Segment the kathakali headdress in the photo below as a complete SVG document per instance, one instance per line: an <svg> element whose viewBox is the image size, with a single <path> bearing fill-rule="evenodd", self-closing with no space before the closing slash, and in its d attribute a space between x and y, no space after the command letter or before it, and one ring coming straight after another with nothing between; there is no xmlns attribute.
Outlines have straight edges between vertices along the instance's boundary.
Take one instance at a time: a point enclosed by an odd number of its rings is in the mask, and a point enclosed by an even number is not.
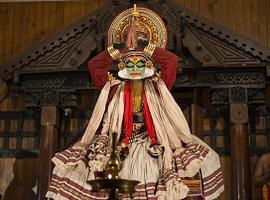
<svg viewBox="0 0 270 200"><path fill-rule="evenodd" d="M136 7L136 3L133 8L128 9L119 14L113 21L109 29L108 34L108 45L109 45L107 49L112 58L119 61L118 67L120 71L119 70L118 74L121 78L134 80L146 78L152 76L154 73L154 69L152 61L150 59L156 47L166 48L167 39L167 31L163 22L161 18L155 13L151 10L141 7ZM126 43L126 46L129 47L129 51L122 55L119 50L114 48L114 43ZM148 45L142 50L144 51L139 51L136 49L137 45L137 40L147 41Z"/></svg>
<svg viewBox="0 0 270 200"><path fill-rule="evenodd" d="M160 17L156 13L149 9L142 7L136 7L135 3L134 7L123 11L114 19L109 28L108 33L108 46L117 43L125 43L127 38L128 33L130 29L130 24L132 19L134 19L135 26L138 39L146 40L151 43L156 45L158 47L165 48L167 43L167 30L164 23Z"/></svg>

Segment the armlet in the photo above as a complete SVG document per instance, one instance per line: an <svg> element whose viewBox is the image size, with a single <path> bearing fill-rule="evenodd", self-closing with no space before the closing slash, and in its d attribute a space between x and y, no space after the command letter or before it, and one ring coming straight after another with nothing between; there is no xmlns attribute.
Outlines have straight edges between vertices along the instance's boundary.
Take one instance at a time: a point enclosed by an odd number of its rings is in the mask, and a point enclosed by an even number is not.
<svg viewBox="0 0 270 200"><path fill-rule="evenodd" d="M113 45L111 45L107 47L107 50L109 54L113 59L114 60L119 60L121 58L121 54L119 50L114 48Z"/></svg>
<svg viewBox="0 0 270 200"><path fill-rule="evenodd" d="M147 46L144 48L143 52L147 57L151 58L154 51L156 47L156 45L149 42Z"/></svg>

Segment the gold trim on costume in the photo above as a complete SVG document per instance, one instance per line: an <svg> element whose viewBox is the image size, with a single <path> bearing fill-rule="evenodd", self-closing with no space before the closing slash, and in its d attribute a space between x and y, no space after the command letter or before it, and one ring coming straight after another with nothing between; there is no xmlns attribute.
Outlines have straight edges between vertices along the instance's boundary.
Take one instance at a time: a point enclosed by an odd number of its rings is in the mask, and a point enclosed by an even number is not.
<svg viewBox="0 0 270 200"><path fill-rule="evenodd" d="M149 42L149 44L145 47L143 51L144 55L145 55L150 58L152 55L156 47L156 45Z"/></svg>
<svg viewBox="0 0 270 200"><path fill-rule="evenodd" d="M154 68L153 63L152 61L148 60L147 62L146 60L145 66L151 69Z"/></svg>
<svg viewBox="0 0 270 200"><path fill-rule="evenodd" d="M157 76L160 80L161 76L161 71L157 71L159 72L155 72L156 78Z"/></svg>
<svg viewBox="0 0 270 200"><path fill-rule="evenodd" d="M107 50L111 57L115 60L119 60L121 58L121 54L119 50L114 48L113 45L111 45L107 47Z"/></svg>
<svg viewBox="0 0 270 200"><path fill-rule="evenodd" d="M126 66L124 62L122 60L119 64L118 62L118 68L121 70L125 68Z"/></svg>
<svg viewBox="0 0 270 200"><path fill-rule="evenodd" d="M132 13L132 16L135 17L139 17L140 15L137 9L137 5L135 3L134 5Z"/></svg>
<svg viewBox="0 0 270 200"><path fill-rule="evenodd" d="M113 74L112 75L109 71L107 74L107 78L109 81L116 80L116 79Z"/></svg>

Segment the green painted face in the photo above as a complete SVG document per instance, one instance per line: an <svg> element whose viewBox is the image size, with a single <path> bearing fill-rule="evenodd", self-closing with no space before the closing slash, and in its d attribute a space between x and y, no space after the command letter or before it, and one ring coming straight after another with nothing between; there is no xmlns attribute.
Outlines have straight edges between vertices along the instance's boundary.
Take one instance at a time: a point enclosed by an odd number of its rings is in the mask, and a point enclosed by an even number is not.
<svg viewBox="0 0 270 200"><path fill-rule="evenodd" d="M140 59L136 57L129 59L126 63L126 67L127 73L130 78L137 78L144 77L145 73L145 61Z"/></svg>

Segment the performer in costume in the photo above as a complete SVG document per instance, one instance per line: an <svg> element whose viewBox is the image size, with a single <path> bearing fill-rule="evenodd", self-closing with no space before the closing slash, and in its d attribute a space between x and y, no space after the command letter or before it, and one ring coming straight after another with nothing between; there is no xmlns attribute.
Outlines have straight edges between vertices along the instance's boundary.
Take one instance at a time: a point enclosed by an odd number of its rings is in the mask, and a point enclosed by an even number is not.
<svg viewBox="0 0 270 200"><path fill-rule="evenodd" d="M224 189L219 159L218 155L207 145L191 133L187 122L182 112L169 91L172 87L176 79L178 63L178 57L165 49L167 36L165 27L161 19L152 11L145 8L136 8L123 11L113 22L110 28L108 39L109 47L89 61L89 70L95 85L101 92L86 130L80 141L61 153L57 153L53 159L55 166L47 196L54 199L107 199L107 194L100 192L91 192L91 188L85 181L98 178L102 175L111 151L111 134L115 132L118 134L119 153L123 162L123 166L120 174L120 178L140 181L131 197L127 195L121 195L119 199L144 199L173 200L184 199L192 196L199 199L213 199L219 196ZM118 79L108 72L112 63L117 63L119 68ZM195 176L199 177L201 181L199 185L186 184L188 179ZM138 39L148 40L146 45L140 45ZM127 41L125 46L115 44L119 42ZM156 65L160 65L160 74L156 70Z"/></svg>

